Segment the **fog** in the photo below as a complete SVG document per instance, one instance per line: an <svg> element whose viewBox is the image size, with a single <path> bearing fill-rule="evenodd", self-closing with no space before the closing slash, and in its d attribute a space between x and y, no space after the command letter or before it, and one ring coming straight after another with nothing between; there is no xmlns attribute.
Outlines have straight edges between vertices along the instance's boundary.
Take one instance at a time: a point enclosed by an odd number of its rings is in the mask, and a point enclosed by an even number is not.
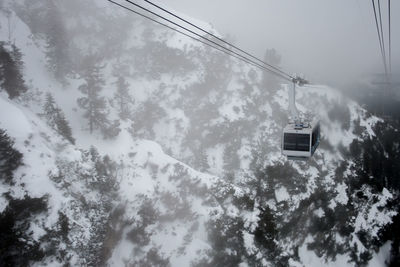
<svg viewBox="0 0 400 267"><path fill-rule="evenodd" d="M282 67L286 72L302 74L313 83L332 84L343 92L321 85L298 91L296 102L303 126L287 133L285 126L292 121L287 90L273 74L258 72L238 64L227 55L193 41L122 8L138 9L125 1L87 0L58 1L2 0L0 4L0 230L0 266L56 265L75 266L254 266L400 266L400 179L400 101L387 102L391 96L380 91L378 82L360 85L370 77L381 78L382 67L370 2L309 0L195 1L171 0L163 1L168 8L210 23L230 41L260 57L268 50L266 60L277 67L282 57ZM315 119L320 119L321 136L307 125ZM394 25L394 58L398 60L398 45L396 21ZM303 152L302 158L287 158L284 151ZM356 84L352 90L346 90L349 83ZM347 96L359 97L358 104ZM143 0L133 1L147 6Z"/></svg>
<svg viewBox="0 0 400 267"><path fill-rule="evenodd" d="M356 82L371 73L382 72L383 68L371 1L353 0L338 0L334 1L320 0L289 1L275 0L254 0L250 1L230 0L208 0L198 1L176 0L163 0L165 4L171 8L195 18L209 22L223 35L232 37L236 45L261 57L267 48L275 48L282 56L282 68L291 73L302 73L314 83L324 83L333 85ZM400 23L400 17L396 15L400 9L400 1L392 1L392 57L393 73L399 73L399 31L397 27ZM387 1L381 1L384 26L387 31ZM389 34L385 30L385 40Z"/></svg>

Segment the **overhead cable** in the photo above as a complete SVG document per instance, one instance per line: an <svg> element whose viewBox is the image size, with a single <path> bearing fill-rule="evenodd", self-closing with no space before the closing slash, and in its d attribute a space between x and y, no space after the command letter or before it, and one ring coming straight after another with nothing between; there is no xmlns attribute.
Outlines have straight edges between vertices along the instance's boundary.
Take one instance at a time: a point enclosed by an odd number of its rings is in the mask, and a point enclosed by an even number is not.
<svg viewBox="0 0 400 267"><path fill-rule="evenodd" d="M211 33L183 18L164 8L148 0L144 0L144 1L157 8L180 20L203 32L228 45L232 47L250 57L267 66L293 79L294 77L286 73L278 68L271 65L264 61L249 53L238 47Z"/></svg>
<svg viewBox="0 0 400 267"><path fill-rule="evenodd" d="M178 27L207 41L212 44L217 46L241 58L243 58L257 65L261 68L274 74L286 80L291 81L293 80L292 77L287 77L282 74L278 73L275 71L267 68L242 55L234 51L229 49L226 47L195 32L181 25L150 10L140 5L129 0L124 0L127 2L151 14L168 22Z"/></svg>
<svg viewBox="0 0 400 267"><path fill-rule="evenodd" d="M386 50L384 34L382 22L381 7L380 0L378 0L378 11L380 24L380 28L382 40L383 53L385 69L385 74L388 75L387 66L386 54Z"/></svg>
<svg viewBox="0 0 400 267"><path fill-rule="evenodd" d="M225 49L222 49L219 47L213 45L195 37L188 34L170 26L166 24L160 22L148 16L136 11L121 4L112 0L107 0L107 1L120 7L128 11L143 17L153 22L170 29L179 33L194 40L204 44L211 47L212 48L224 53L235 58L243 61L253 66L261 69L262 70L270 72L286 80L292 81L293 80L289 79L281 74L267 68L241 55L232 54L233 51L229 50L222 46Z"/></svg>
<svg viewBox="0 0 400 267"><path fill-rule="evenodd" d="M374 13L376 27L378 36L379 42L381 53L383 63L385 70L385 74L387 73L386 62L384 54L382 39L379 25L377 15L375 4L375 2L376 1L372 0L372 4Z"/></svg>
<svg viewBox="0 0 400 267"><path fill-rule="evenodd" d="M391 76L392 68L392 64L391 47L391 0L388 0L388 17L389 33L389 72Z"/></svg>

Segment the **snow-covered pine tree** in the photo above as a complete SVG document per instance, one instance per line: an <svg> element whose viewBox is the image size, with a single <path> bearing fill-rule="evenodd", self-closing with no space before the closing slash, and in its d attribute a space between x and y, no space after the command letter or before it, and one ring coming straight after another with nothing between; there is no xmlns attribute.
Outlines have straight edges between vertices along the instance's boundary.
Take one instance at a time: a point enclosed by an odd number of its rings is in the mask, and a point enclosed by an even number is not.
<svg viewBox="0 0 400 267"><path fill-rule="evenodd" d="M108 194L113 197L118 187L117 182L117 164L107 155L106 155L102 158L98 158L95 163L95 166L98 177L98 190L103 193L103 197L104 196Z"/></svg>
<svg viewBox="0 0 400 267"><path fill-rule="evenodd" d="M206 148L205 148L201 146L200 147L198 151L199 155L195 155L194 162L193 164L201 171L202 171L206 172L210 167L208 161L208 157L206 152Z"/></svg>
<svg viewBox="0 0 400 267"><path fill-rule="evenodd" d="M94 165L94 169L95 171L92 176L92 180L90 183L93 188L100 191L105 199L110 196L107 194L113 195L117 187L117 180L116 182L117 174L117 163L112 160L108 155L102 157L95 146L91 146L89 150L90 159Z"/></svg>
<svg viewBox="0 0 400 267"><path fill-rule="evenodd" d="M11 47L11 56L13 60L15 66L18 71L19 75L14 79L18 79L17 82L17 84L22 88L19 88L21 92L27 90L24 79L23 79L22 75L24 67L24 63L22 59L22 53L18 47L14 44L12 44Z"/></svg>
<svg viewBox="0 0 400 267"><path fill-rule="evenodd" d="M237 152L240 148L240 142L241 141L236 138L228 138L229 142L225 146L223 154L223 169L224 169L227 176L233 177L235 172L240 166L240 160L238 156L238 152Z"/></svg>
<svg viewBox="0 0 400 267"><path fill-rule="evenodd" d="M60 134L69 141L73 144L75 144L75 140L72 135L72 130L63 112L59 109L58 108L56 115L56 125L58 133Z"/></svg>
<svg viewBox="0 0 400 267"><path fill-rule="evenodd" d="M43 108L44 110L44 115L50 127L51 127L55 130L61 135L73 144L75 143L75 140L72 135L72 131L70 126L63 112L57 105L55 102L54 97L50 94L52 93L47 93L46 96L46 100Z"/></svg>
<svg viewBox="0 0 400 267"><path fill-rule="evenodd" d="M13 171L21 165L22 161L22 154L18 151L13 148L14 143L11 139L6 133L3 129L0 129L0 180L4 180L7 182L11 182L13 175Z"/></svg>
<svg viewBox="0 0 400 267"><path fill-rule="evenodd" d="M105 83L101 73L102 66L98 64L93 56L86 58L87 63L85 72L84 77L86 82L77 88L85 95L77 100L78 104L81 108L85 110L84 117L88 119L89 130L92 134L94 130L99 128L104 129L108 126L109 122L107 118L106 102L104 97L100 96L100 92L101 92Z"/></svg>
<svg viewBox="0 0 400 267"><path fill-rule="evenodd" d="M47 121L48 125L54 129L55 129L55 123L56 125L55 119L55 115L57 111L58 108L57 107L54 98L51 93L47 93L46 96L45 102L43 107L44 115Z"/></svg>
<svg viewBox="0 0 400 267"><path fill-rule="evenodd" d="M100 156L100 155L96 147L92 145L89 150L90 155L90 159L94 162L96 162Z"/></svg>
<svg viewBox="0 0 400 267"><path fill-rule="evenodd" d="M118 76L118 78L116 82L117 90L114 95L114 98L116 102L119 115L122 120L125 120L129 118L132 114L131 106L134 102L134 100L130 94L129 93L129 84L128 84L123 76Z"/></svg>
<svg viewBox="0 0 400 267"><path fill-rule="evenodd" d="M4 88L8 94L10 99L14 98L18 96L27 90L24 79L22 74L23 66L22 55L19 49L15 45L11 45L11 49L6 49L7 45L3 42L0 42L0 86Z"/></svg>

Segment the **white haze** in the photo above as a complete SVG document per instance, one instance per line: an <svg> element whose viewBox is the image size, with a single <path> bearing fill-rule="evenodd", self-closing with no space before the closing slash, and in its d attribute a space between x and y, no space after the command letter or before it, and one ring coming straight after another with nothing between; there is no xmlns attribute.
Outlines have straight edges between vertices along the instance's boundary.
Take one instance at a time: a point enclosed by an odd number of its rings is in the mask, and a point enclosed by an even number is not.
<svg viewBox="0 0 400 267"><path fill-rule="evenodd" d="M314 82L333 84L348 82L355 82L363 75L383 71L382 63L371 1L355 0L304 0L300 1L278 0L204 0L200 1L176 0L163 0L164 4L178 11L211 23L223 34L233 37L236 44L248 51L262 57L266 48L275 48L282 56L282 67L291 73L302 73ZM392 47L393 73L399 72L399 34L400 17L398 16L400 9L400 1L392 1ZM381 1L384 26L387 30L387 1ZM385 39L388 36L385 31Z"/></svg>

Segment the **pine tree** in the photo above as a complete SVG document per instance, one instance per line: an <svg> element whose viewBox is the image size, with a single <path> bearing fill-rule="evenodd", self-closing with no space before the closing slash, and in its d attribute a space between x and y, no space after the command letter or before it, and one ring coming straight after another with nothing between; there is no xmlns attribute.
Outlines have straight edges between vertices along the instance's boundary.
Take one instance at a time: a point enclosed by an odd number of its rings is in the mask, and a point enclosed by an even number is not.
<svg viewBox="0 0 400 267"><path fill-rule="evenodd" d="M104 194L112 194L112 193L117 187L116 175L117 165L107 154L106 156L102 157L104 158L99 157L96 159L95 164L96 171L98 178L97 182L97 186L98 190Z"/></svg>
<svg viewBox="0 0 400 267"><path fill-rule="evenodd" d="M18 151L13 148L14 143L4 130L0 129L0 180L4 180L7 182L11 182L13 175L13 171L17 169L22 163L22 154Z"/></svg>
<svg viewBox="0 0 400 267"><path fill-rule="evenodd" d="M57 105L51 93L47 93L46 96L46 100L43 108L44 110L44 115L47 121L48 125L58 132L61 135L73 144L75 144L75 140L72 135L72 131L66 118L65 117L64 113L62 111Z"/></svg>
<svg viewBox="0 0 400 267"><path fill-rule="evenodd" d="M22 74L23 68L22 54L18 48L14 45L11 46L11 51L5 48L5 42L0 42L0 86L4 88L8 94L11 100L27 90L24 79Z"/></svg>
<svg viewBox="0 0 400 267"><path fill-rule="evenodd" d="M56 118L55 114L57 113L58 109L56 105L55 101L51 93L47 93L45 103L43 108L44 112L44 115L47 121L48 125L54 129L55 129L56 123L55 117Z"/></svg>
<svg viewBox="0 0 400 267"><path fill-rule="evenodd" d="M87 67L85 75L85 83L81 85L78 89L85 95L78 99L78 104L81 108L85 110L84 117L88 119L89 131L93 134L93 130L98 128L102 129L106 128L109 123L107 118L106 107L106 103L105 98L100 96L100 93L104 85L104 81L101 72L101 67L97 65L93 57L86 59L89 61Z"/></svg>
<svg viewBox="0 0 400 267"><path fill-rule="evenodd" d="M72 135L72 130L63 112L59 109L58 109L56 115L57 113L56 120L56 125L58 133L60 134L69 141L73 144L75 144L75 140Z"/></svg>
<svg viewBox="0 0 400 267"><path fill-rule="evenodd" d="M202 146L201 145L197 151L198 153L199 154L195 155L194 162L194 166L199 169L198 170L202 172L206 172L210 167L208 161L208 157L206 152L206 148Z"/></svg>
<svg viewBox="0 0 400 267"><path fill-rule="evenodd" d="M237 152L240 148L241 144L239 140L236 139L238 138L232 138L230 142L227 144L225 146L223 154L223 168L227 174L233 176L236 170L240 169L240 160Z"/></svg>
<svg viewBox="0 0 400 267"><path fill-rule="evenodd" d="M100 155L96 147L92 145L89 150L90 155L90 159L94 162L95 162L99 159Z"/></svg>
<svg viewBox="0 0 400 267"><path fill-rule="evenodd" d="M11 56L17 69L18 69L20 73L22 73L24 68L24 63L22 59L22 53L18 47L17 48L15 44L12 44L11 47ZM20 83L23 84L24 84L24 82L21 75L22 82Z"/></svg>
<svg viewBox="0 0 400 267"><path fill-rule="evenodd" d="M115 100L117 103L117 108L121 119L124 120L128 119L131 115L132 113L130 105L134 103L134 101L132 97L129 93L129 86L128 84L122 76L119 76L116 82L117 88L117 90L115 94L114 93Z"/></svg>

